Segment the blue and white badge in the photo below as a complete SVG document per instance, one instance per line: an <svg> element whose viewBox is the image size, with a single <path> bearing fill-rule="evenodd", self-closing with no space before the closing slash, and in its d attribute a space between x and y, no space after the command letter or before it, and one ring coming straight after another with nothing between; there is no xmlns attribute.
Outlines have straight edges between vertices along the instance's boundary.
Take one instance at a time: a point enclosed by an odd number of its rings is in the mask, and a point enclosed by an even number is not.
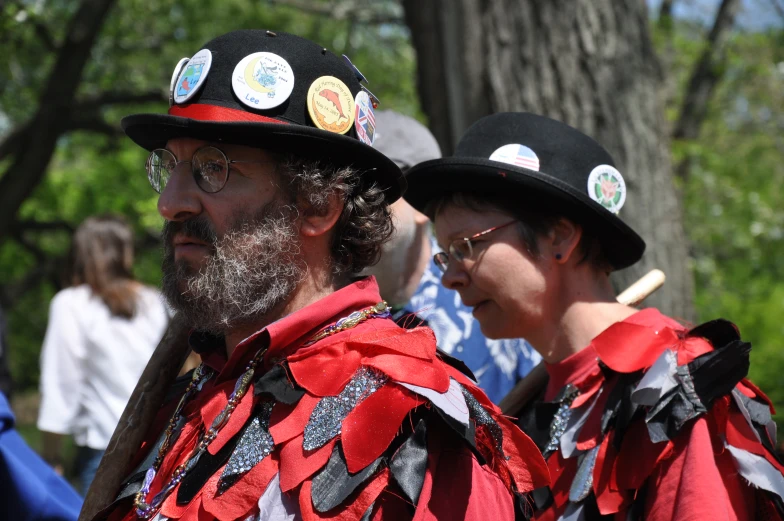
<svg viewBox="0 0 784 521"><path fill-rule="evenodd" d="M185 57L181 58L175 67L170 81L169 100L169 107L173 106L174 102L174 90L176 82L180 75L182 71L184 66L189 62L189 58Z"/></svg>
<svg viewBox="0 0 784 521"><path fill-rule="evenodd" d="M511 165L525 168L539 172L540 164L539 159L532 149L526 146L519 144L508 144L496 149L489 158L491 160L506 163Z"/></svg>
<svg viewBox="0 0 784 521"><path fill-rule="evenodd" d="M366 91L360 90L355 99L355 119L354 124L359 140L368 145L372 146L376 136L376 125L372 101Z"/></svg>
<svg viewBox="0 0 784 521"><path fill-rule="evenodd" d="M276 54L268 52L258 52L249 55L242 59L235 68L232 77L232 88L239 101L251 108L262 110L277 107L286 101L291 95L294 85L294 75L290 65L285 59Z"/></svg>
<svg viewBox="0 0 784 521"><path fill-rule="evenodd" d="M180 73L173 89L173 101L178 104L184 103L194 96L199 89L204 83L208 75L212 61L212 53L207 49L203 49L198 52L189 60Z"/></svg>

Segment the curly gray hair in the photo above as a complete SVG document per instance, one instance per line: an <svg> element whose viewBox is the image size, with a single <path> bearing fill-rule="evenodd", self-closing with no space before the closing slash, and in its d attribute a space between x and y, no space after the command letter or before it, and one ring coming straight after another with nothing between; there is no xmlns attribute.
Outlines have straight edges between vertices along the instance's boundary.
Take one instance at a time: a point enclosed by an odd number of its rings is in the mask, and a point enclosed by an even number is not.
<svg viewBox="0 0 784 521"><path fill-rule="evenodd" d="M382 189L375 185L362 182L361 171L351 167L337 167L325 162L290 155L285 157L279 169L282 187L291 204L302 200L317 212L327 211L330 198L337 194L343 199L344 208L335 228L331 248L331 255L333 274L338 277L358 273L367 267L377 263L381 254L381 245L390 238L394 230L391 214Z"/></svg>

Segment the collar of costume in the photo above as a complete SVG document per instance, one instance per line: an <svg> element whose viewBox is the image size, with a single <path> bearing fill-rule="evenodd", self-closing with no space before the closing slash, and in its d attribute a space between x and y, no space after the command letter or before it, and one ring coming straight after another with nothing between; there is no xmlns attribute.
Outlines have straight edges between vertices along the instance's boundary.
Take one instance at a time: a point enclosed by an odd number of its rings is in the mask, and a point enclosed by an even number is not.
<svg viewBox="0 0 784 521"><path fill-rule="evenodd" d="M355 283L271 325L242 342L224 366L219 379L210 379L180 413L183 423L152 480L144 481L143 464L127 479L121 496L144 488L147 497L155 498L183 462L191 468L161 504L159 513L169 519L195 520L204 514L221 521L243 519L285 496L294 500L303 519L356 519L396 497L405 509L428 504L431 489L425 480L432 451L439 452L443 444L456 443L487 467L525 506L527 493L550 482L547 468L534 443L500 413L474 382L438 357L434 333L428 328L403 329L387 318L374 318L303 347L321 329L354 312L376 305L379 298L375 279L368 278ZM239 397L218 433L197 461L190 459L206 427L221 421L246 356L267 348L266 365L254 375L247 392ZM144 446L155 453L157 445L150 441ZM384 501L375 503L385 490Z"/></svg>
<svg viewBox="0 0 784 521"><path fill-rule="evenodd" d="M521 414L520 425L541 425L540 432L528 431L546 455L553 485L549 494L534 494L539 513L548 511L549 519L581 519L597 511L602 515L632 515L645 508L645 484L656 468L685 446L690 429L684 428L705 416L715 439L723 440L727 451L716 451L716 457L731 457L737 473L754 486L757 502L784 517L784 468L774 455L775 425L771 419L772 407L767 397L745 378L748 371L750 344L742 341L735 325L723 320L715 320L689 330L655 310L647 309L610 326L581 351L559 363L547 365L550 382L543 402L535 403Z"/></svg>
<svg viewBox="0 0 784 521"><path fill-rule="evenodd" d="M286 351L298 348L311 336L325 326L354 311L372 306L381 300L376 279L372 276L358 280L319 300L317 304L307 306L278 320L264 328L252 334L237 345L230 359L226 359L224 337L197 331L192 332L189 339L191 347L200 354L204 363L219 374L218 380L231 375L250 360L255 352L263 345L269 345L265 359L268 368L284 357Z"/></svg>

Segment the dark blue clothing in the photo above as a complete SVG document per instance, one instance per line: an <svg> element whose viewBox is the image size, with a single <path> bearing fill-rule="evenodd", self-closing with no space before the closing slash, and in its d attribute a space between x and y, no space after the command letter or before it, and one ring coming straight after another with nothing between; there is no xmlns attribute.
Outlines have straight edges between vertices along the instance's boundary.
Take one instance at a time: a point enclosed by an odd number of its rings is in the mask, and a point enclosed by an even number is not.
<svg viewBox="0 0 784 521"><path fill-rule="evenodd" d="M469 367L476 377L478 383L492 401L497 404L512 388L518 381L540 362L541 358L531 345L522 339L490 340L482 334L478 323L471 313L471 308L462 305L458 292L444 288L441 284L441 272L432 260L426 270L414 295L406 307L407 311L415 313L426 321L435 333L440 349L461 360ZM439 251L437 244L432 240L433 251Z"/></svg>
<svg viewBox="0 0 784 521"><path fill-rule="evenodd" d="M78 479L79 485L79 491L82 496L86 497L87 492L96 474L99 465L105 452L103 449L94 449L89 447L77 446L75 466L75 473Z"/></svg>
<svg viewBox="0 0 784 521"><path fill-rule="evenodd" d="M82 504L82 500L69 484L52 470L24 441L14 429L14 418L9 405L4 395L0 394L0 520L29 521L69 521L76 520Z"/></svg>

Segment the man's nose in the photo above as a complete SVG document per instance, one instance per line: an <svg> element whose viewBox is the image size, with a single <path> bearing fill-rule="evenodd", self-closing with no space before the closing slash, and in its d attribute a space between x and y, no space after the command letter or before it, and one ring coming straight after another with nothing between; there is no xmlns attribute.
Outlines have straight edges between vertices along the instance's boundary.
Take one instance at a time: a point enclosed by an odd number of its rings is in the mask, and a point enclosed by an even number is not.
<svg viewBox="0 0 784 521"><path fill-rule="evenodd" d="M170 221L184 221L197 215L202 212L201 198L202 194L193 178L190 163L180 163L175 168L158 200L158 210L161 216Z"/></svg>

